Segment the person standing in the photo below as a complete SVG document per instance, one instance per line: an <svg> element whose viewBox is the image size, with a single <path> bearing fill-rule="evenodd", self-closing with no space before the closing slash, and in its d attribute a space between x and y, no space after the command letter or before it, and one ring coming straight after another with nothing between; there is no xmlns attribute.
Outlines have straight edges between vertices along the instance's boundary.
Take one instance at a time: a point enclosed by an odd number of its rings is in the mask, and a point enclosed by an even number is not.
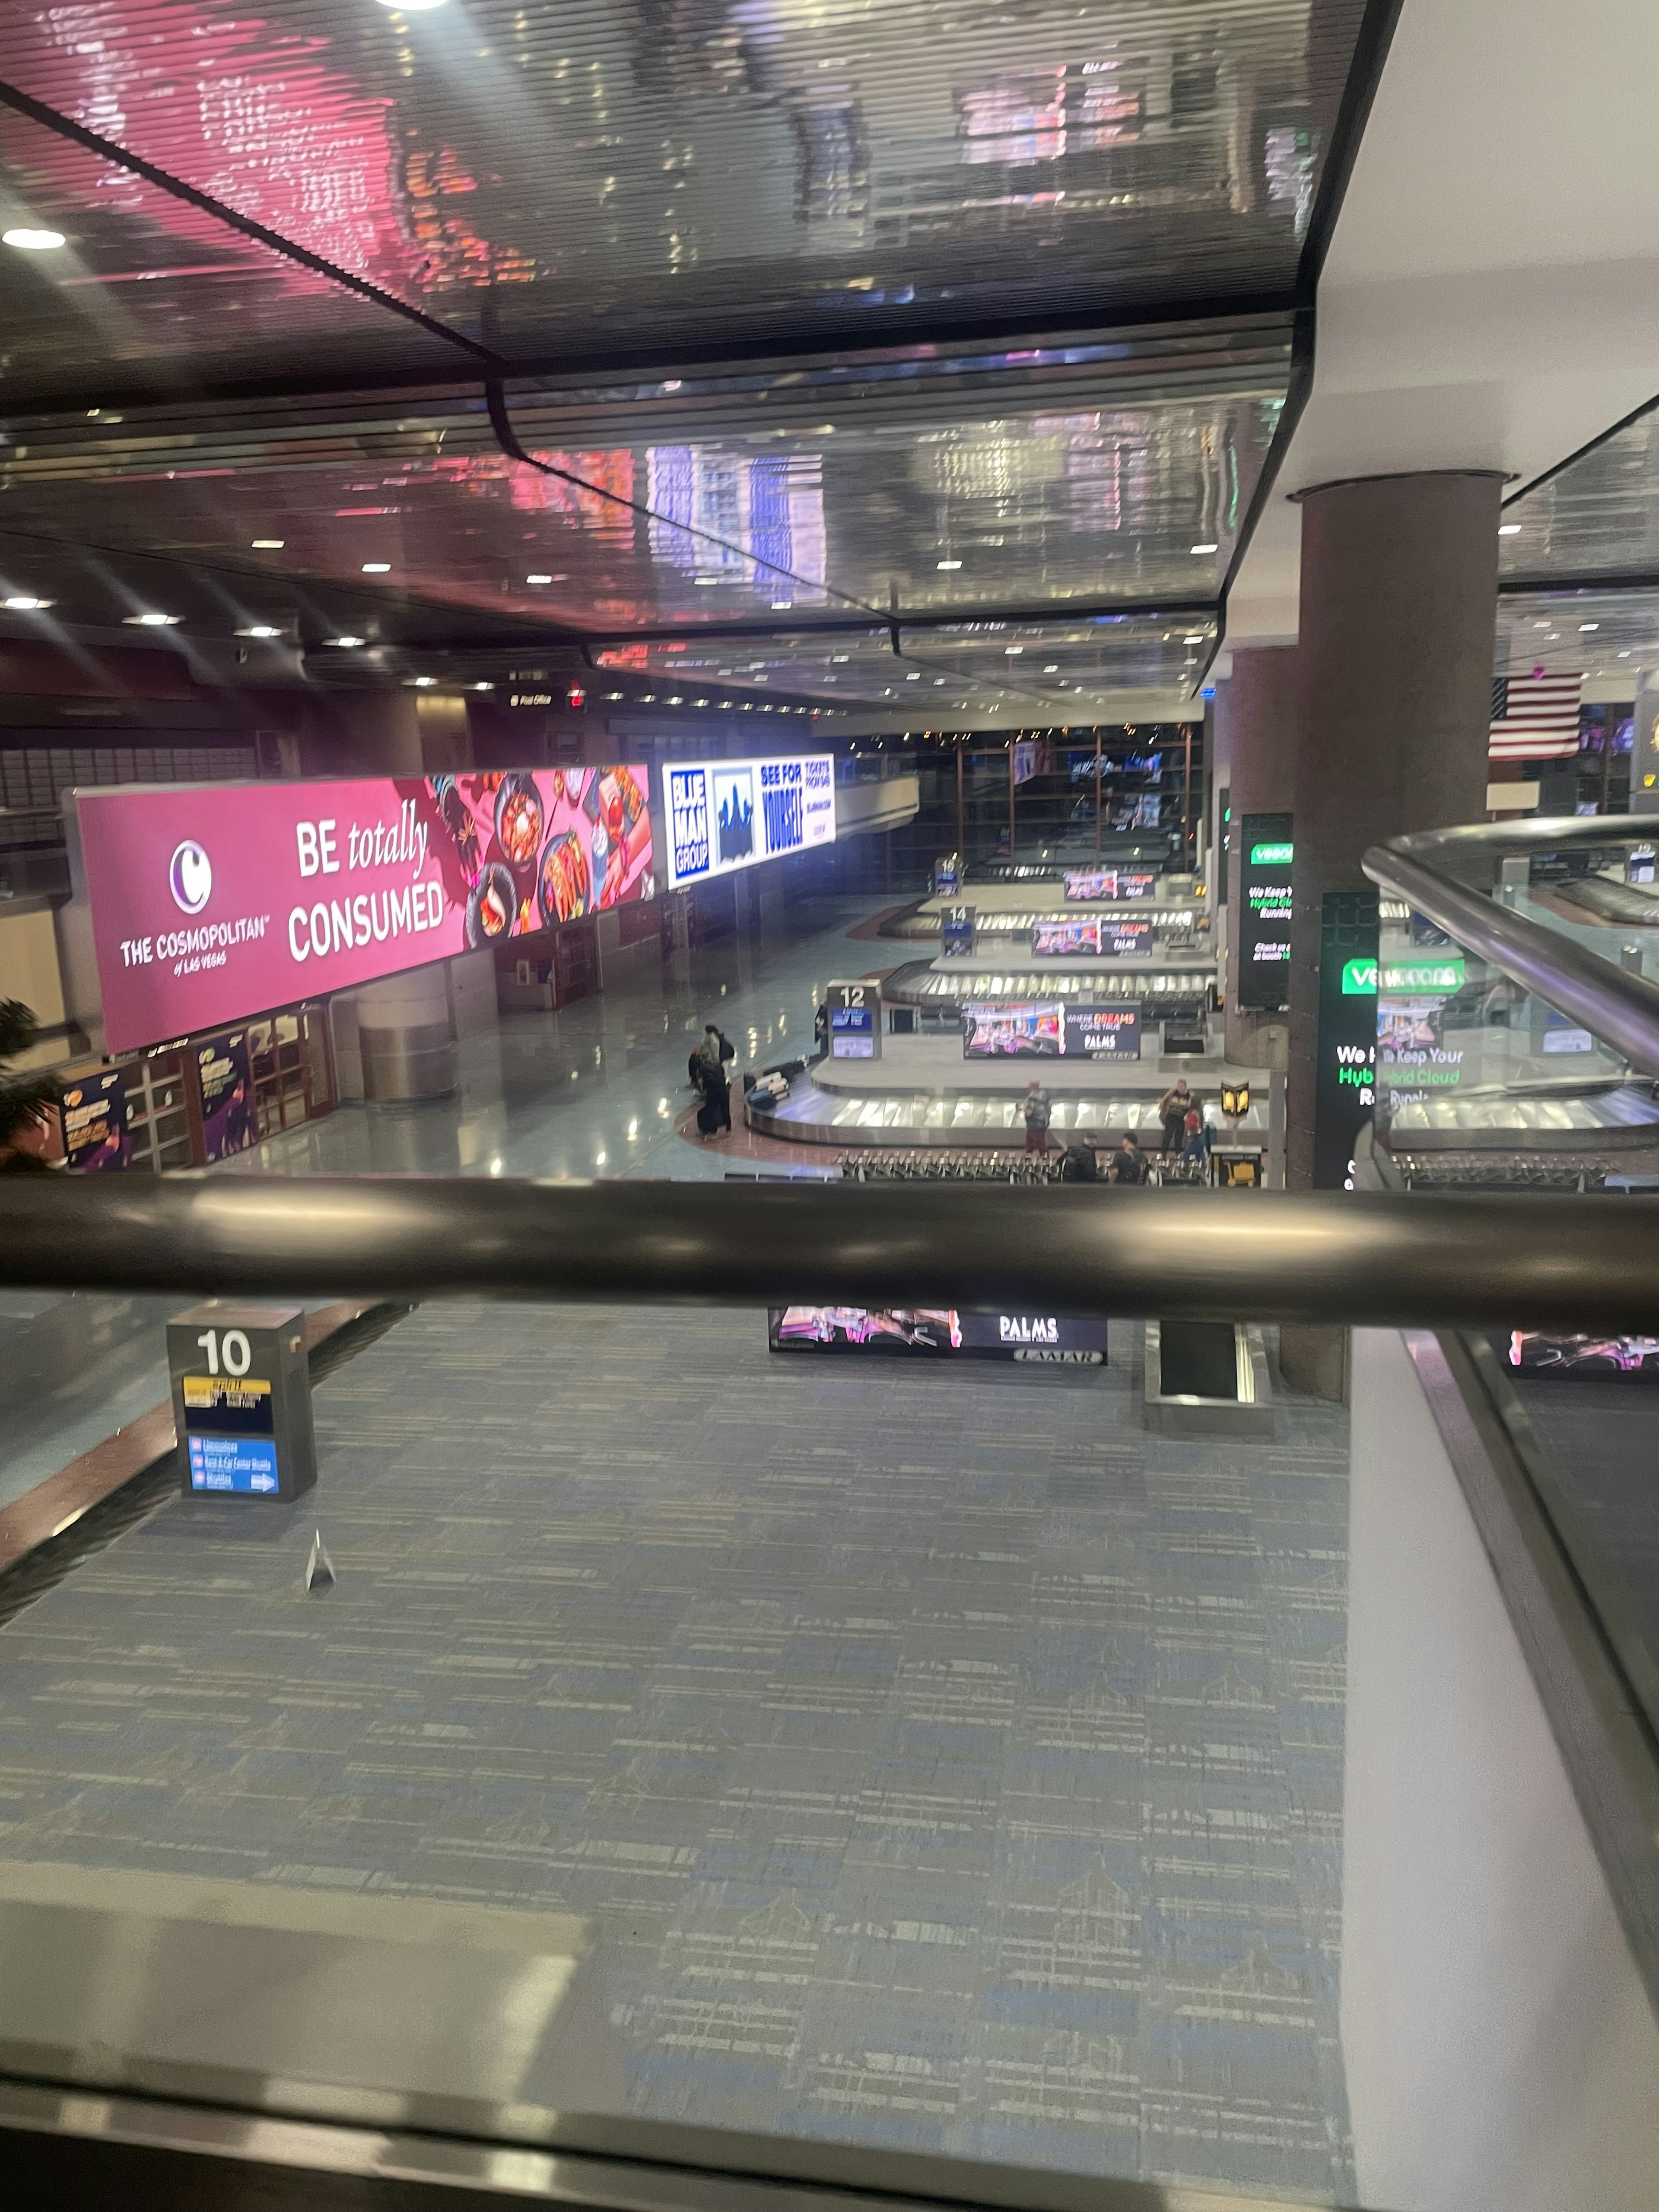
<svg viewBox="0 0 1659 2212"><path fill-rule="evenodd" d="M1158 1110L1163 1124L1163 1152L1166 1154L1179 1153L1182 1147L1186 1119L1194 1103L1185 1078L1178 1078L1159 1101Z"/></svg>
<svg viewBox="0 0 1659 2212"><path fill-rule="evenodd" d="M712 1060L700 1053L698 1080L704 1101L697 1114L697 1127L705 1140L732 1130L729 1099L729 1088L717 1049Z"/></svg>
<svg viewBox="0 0 1659 2212"><path fill-rule="evenodd" d="M1052 1113L1052 1101L1039 1079L1034 1078L1029 1083L1027 1095L1021 1107L1025 1131L1025 1151L1029 1153L1046 1153L1048 1144L1048 1133Z"/></svg>

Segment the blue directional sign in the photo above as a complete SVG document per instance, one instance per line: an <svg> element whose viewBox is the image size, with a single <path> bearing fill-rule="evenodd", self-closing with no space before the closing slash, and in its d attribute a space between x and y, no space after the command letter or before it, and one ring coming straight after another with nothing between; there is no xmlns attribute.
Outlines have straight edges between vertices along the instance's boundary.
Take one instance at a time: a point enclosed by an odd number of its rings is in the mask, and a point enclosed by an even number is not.
<svg viewBox="0 0 1659 2212"><path fill-rule="evenodd" d="M280 1484L275 1440L245 1437L217 1436L192 1432L188 1437L189 1478L192 1492L275 1495Z"/></svg>

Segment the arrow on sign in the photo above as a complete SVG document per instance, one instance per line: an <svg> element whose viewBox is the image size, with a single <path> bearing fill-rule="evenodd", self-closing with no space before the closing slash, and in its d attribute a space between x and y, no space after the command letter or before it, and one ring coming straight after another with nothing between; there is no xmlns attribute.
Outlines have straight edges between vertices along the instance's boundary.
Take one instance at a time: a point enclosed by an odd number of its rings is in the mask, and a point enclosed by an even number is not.
<svg viewBox="0 0 1659 2212"><path fill-rule="evenodd" d="M274 1491L277 1486L276 1478L268 1474L262 1473L252 1475L251 1479L251 1486L253 1490L262 1492Z"/></svg>

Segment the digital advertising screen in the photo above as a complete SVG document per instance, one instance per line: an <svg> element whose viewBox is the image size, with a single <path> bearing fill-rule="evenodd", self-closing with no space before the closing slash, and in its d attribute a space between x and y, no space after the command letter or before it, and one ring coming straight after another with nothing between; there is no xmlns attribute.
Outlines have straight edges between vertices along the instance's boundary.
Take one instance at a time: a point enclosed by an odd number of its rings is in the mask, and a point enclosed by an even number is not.
<svg viewBox="0 0 1659 2212"><path fill-rule="evenodd" d="M1659 1381L1659 1337L1636 1335L1558 1334L1532 1332L1514 1332L1510 1338L1509 1364L1518 1371L1532 1376L1566 1376L1591 1379L1617 1378L1649 1382Z"/></svg>
<svg viewBox="0 0 1659 2212"><path fill-rule="evenodd" d="M252 1146L256 1135L250 1051L246 1031L238 1030L202 1041L195 1048L201 1097L204 1158L210 1163L231 1157Z"/></svg>
<svg viewBox="0 0 1659 2212"><path fill-rule="evenodd" d="M1067 901L1110 902L1152 899L1155 894L1158 879L1156 871L1134 869L1108 868L1067 872L1064 878L1064 894Z"/></svg>
<svg viewBox="0 0 1659 2212"><path fill-rule="evenodd" d="M655 895L647 769L619 765L436 776L82 791L76 794L82 861L109 1052L115 1053L221 1026L256 1013Z"/></svg>
<svg viewBox="0 0 1659 2212"><path fill-rule="evenodd" d="M1378 900L1374 893L1329 892L1322 898L1319 1012L1316 1049L1314 1188L1352 1188L1353 1154L1359 1132L1374 1113L1376 1079L1379 919Z"/></svg>
<svg viewBox="0 0 1659 2212"><path fill-rule="evenodd" d="M60 1091L59 1102L66 1164L70 1170L82 1173L125 1170L131 1164L133 1148L124 1079L118 1070L98 1070L66 1085Z"/></svg>
<svg viewBox="0 0 1659 2212"><path fill-rule="evenodd" d="M664 770L668 841L668 882L675 888L835 842L836 817L833 755L672 764Z"/></svg>
<svg viewBox="0 0 1659 2212"><path fill-rule="evenodd" d="M1233 987L1238 1006L1263 1011L1283 1009L1289 1002L1292 903L1293 819L1289 813L1245 814L1242 823L1240 939Z"/></svg>
<svg viewBox="0 0 1659 2212"><path fill-rule="evenodd" d="M1079 1319L1045 1315L974 1312L936 1309L871 1310L836 1307L797 1306L769 1310L769 1344L776 1352L851 1352L926 1359L958 1357L1000 1358L1032 1364L1104 1365L1108 1361L1108 1324L1104 1319Z"/></svg>
<svg viewBox="0 0 1659 2212"><path fill-rule="evenodd" d="M1051 958L1137 957L1152 951L1153 927L1152 921L1097 916L1040 920L1033 925L1031 949L1033 957Z"/></svg>
<svg viewBox="0 0 1659 2212"><path fill-rule="evenodd" d="M1140 1057L1140 1006L1095 1006L1042 1002L1008 1004L970 1004L963 1009L963 1059L1059 1058L1137 1060Z"/></svg>

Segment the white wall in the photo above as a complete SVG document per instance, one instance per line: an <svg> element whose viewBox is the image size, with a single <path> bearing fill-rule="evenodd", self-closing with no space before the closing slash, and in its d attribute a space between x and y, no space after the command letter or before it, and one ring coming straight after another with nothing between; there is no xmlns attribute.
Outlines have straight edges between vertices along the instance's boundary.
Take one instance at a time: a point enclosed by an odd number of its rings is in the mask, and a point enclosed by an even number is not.
<svg viewBox="0 0 1659 2212"><path fill-rule="evenodd" d="M1400 1334L1366 1330L1354 1334L1341 2026L1361 2203L1415 2212L1651 2212L1659 2207L1659 2033L1497 1583Z"/></svg>

